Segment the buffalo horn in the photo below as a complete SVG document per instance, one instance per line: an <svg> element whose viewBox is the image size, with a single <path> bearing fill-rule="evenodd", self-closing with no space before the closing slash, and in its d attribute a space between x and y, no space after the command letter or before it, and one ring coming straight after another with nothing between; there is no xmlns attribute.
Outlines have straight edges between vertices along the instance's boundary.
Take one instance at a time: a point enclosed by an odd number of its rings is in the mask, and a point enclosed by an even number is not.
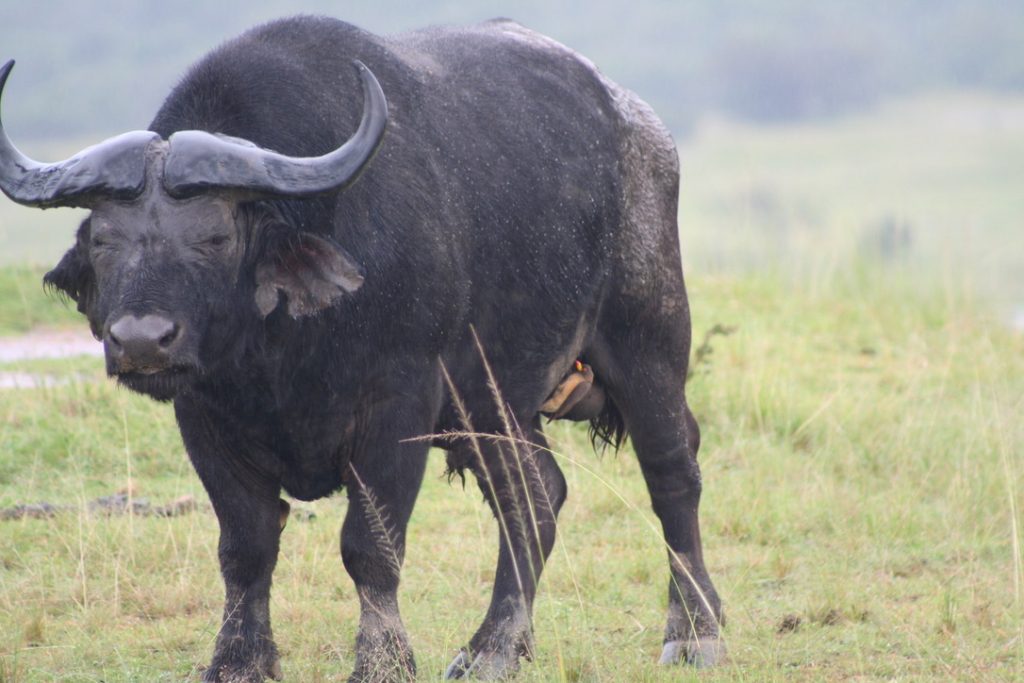
<svg viewBox="0 0 1024 683"><path fill-rule="evenodd" d="M240 190L250 196L275 197L304 197L338 190L353 182L374 154L382 139L388 116L386 99L379 83L370 70L358 60L355 65L361 79L364 97L362 118L356 133L339 148L320 157L290 157L235 139L194 130L175 132L169 139L170 146L164 169L163 184L169 194L180 197L217 189Z"/></svg>
<svg viewBox="0 0 1024 683"><path fill-rule="evenodd" d="M9 139L0 120L0 189L14 201L24 205L43 208L58 206L90 207L97 199L130 199L139 195L144 188L146 169L145 155L149 143L159 137L155 132L136 131L123 134L86 149L64 161L48 164L35 161L22 154ZM0 70L0 98L15 61L11 59Z"/></svg>

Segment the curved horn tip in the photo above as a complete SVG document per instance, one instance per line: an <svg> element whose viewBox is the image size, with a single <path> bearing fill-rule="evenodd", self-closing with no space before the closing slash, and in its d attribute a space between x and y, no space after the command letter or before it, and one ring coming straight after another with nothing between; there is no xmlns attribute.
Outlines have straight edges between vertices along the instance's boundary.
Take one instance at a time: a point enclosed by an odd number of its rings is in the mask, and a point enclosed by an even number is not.
<svg viewBox="0 0 1024 683"><path fill-rule="evenodd" d="M381 85L372 70L364 64L361 60L353 59L352 63L358 74L362 85L364 96L369 100L373 100L378 102L385 121L388 119L388 104Z"/></svg>
<svg viewBox="0 0 1024 683"><path fill-rule="evenodd" d="M10 73L13 68L15 64L15 59L9 59L0 69L0 90L2 90Z"/></svg>
<svg viewBox="0 0 1024 683"><path fill-rule="evenodd" d="M353 58L352 63L361 81L364 85L369 84L377 85L378 88L380 88L379 82L371 69L360 60Z"/></svg>

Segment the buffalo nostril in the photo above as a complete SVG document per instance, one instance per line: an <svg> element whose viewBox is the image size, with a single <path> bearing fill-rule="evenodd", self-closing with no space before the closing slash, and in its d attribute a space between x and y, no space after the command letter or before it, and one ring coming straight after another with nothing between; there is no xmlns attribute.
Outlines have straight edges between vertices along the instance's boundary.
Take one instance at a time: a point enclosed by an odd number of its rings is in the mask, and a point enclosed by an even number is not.
<svg viewBox="0 0 1024 683"><path fill-rule="evenodd" d="M178 324L172 323L171 329L159 338L158 342L161 348L165 349L171 346L180 336L181 328Z"/></svg>
<svg viewBox="0 0 1024 683"><path fill-rule="evenodd" d="M120 340L112 329L107 333L107 339L112 350L113 350L119 353L123 351L123 345Z"/></svg>

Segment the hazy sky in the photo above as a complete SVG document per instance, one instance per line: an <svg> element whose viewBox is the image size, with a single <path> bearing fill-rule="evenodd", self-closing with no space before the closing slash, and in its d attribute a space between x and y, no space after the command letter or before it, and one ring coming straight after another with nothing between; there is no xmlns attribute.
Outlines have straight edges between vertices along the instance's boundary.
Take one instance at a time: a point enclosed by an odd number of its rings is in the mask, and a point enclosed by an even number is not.
<svg viewBox="0 0 1024 683"><path fill-rule="evenodd" d="M4 4L0 26L0 58L19 59L4 105L5 120L25 138L52 139L70 135L112 133L143 126L187 65L218 43L261 21L300 12L334 15L376 32L389 33L436 23L463 23L507 15L584 53L614 79L645 97L677 133L684 133L695 117L708 108L726 109L743 116L764 119L798 118L846 111L883 95L915 88L991 85L1024 89L1024 4L993 0L869 0L823 3L817 0L648 0L618 1L478 0L471 2L448 0L345 2L325 0L171 0L140 2L133 0L0 0Z"/></svg>

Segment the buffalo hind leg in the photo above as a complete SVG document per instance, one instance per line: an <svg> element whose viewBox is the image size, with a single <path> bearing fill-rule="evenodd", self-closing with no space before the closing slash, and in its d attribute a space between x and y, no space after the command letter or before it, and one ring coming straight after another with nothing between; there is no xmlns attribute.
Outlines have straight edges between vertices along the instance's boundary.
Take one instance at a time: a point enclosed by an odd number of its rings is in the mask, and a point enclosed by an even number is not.
<svg viewBox="0 0 1024 683"><path fill-rule="evenodd" d="M473 678L483 680L501 680L518 671L520 656L531 658L533 648L532 607L541 572L554 544L557 514L566 496L566 483L563 475L546 445L537 417L525 433L526 442L511 443L507 440L478 441L479 450L463 444L451 459L468 464L499 523L499 554L491 602L484 620L467 647L459 653L446 670L446 679Z"/></svg>
<svg viewBox="0 0 1024 683"><path fill-rule="evenodd" d="M702 552L698 513L702 483L697 457L700 439L698 425L686 403L684 394L685 364L672 361L673 354L641 354L632 346L631 360L613 397L623 413L651 499L653 509L661 523L668 554L670 570L668 617L661 660L662 665L684 661L699 667L712 666L724 657L724 649L719 632L722 616L720 600L705 567Z"/></svg>
<svg viewBox="0 0 1024 683"><path fill-rule="evenodd" d="M720 600L704 565L698 515L698 509L701 492L701 476L696 456L700 436L697 423L688 407L684 407L683 412L686 425L682 444L674 449L636 446L655 512L662 523L668 549L670 569L668 618L660 664L672 664L683 660L700 668L713 666L723 658L725 653L719 630L723 620Z"/></svg>
<svg viewBox="0 0 1024 683"><path fill-rule="evenodd" d="M349 683L394 683L414 680L416 668L414 658L399 611L397 593L404 555L406 530L424 473L428 446L420 442L398 442L406 436L398 431L388 431L386 425L381 425L372 432L382 438L368 440L363 457L351 462L346 479L349 503L341 535L341 553L344 565L354 582L360 603L360 619L356 642L355 665ZM416 424L416 418L398 409L392 416L398 421L387 424ZM429 427L424 425L418 433L428 433ZM411 419L403 421L403 414Z"/></svg>

